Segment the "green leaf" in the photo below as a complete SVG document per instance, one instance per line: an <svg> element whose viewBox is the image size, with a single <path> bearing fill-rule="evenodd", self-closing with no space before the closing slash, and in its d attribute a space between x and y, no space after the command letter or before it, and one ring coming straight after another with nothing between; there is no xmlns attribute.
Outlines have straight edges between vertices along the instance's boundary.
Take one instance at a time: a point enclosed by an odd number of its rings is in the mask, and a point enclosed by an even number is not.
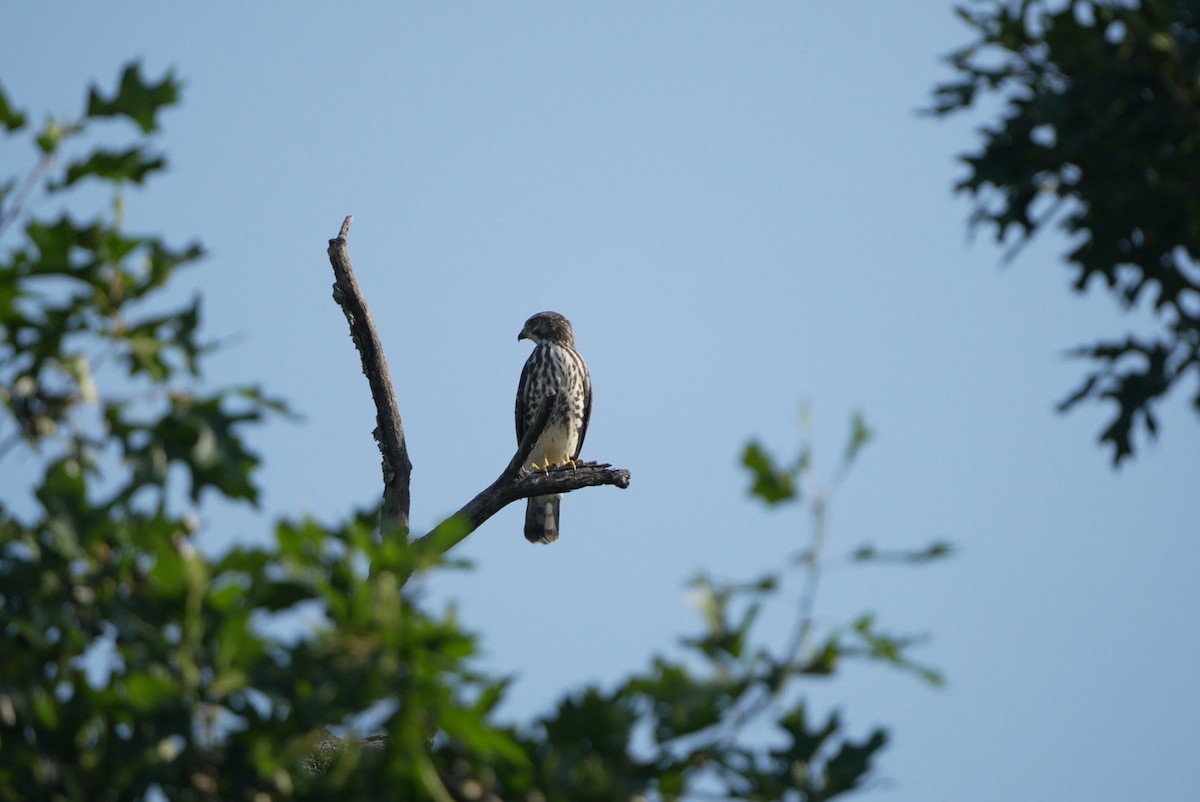
<svg viewBox="0 0 1200 802"><path fill-rule="evenodd" d="M149 261L148 272L143 282L131 290L136 298L162 286L172 277L176 268L195 262L204 255L204 249L196 242L177 248L171 248L158 239L149 240Z"/></svg>
<svg viewBox="0 0 1200 802"><path fill-rule="evenodd" d="M408 565L407 571L423 571L444 563L446 552L466 537L472 529L471 522L464 517L455 515L438 524L432 531L411 543L406 551L400 552L384 550L380 552L379 557L398 558ZM395 532L387 539L393 543L403 542L404 532Z"/></svg>
<svg viewBox="0 0 1200 802"><path fill-rule="evenodd" d="M243 671L236 669L227 669L218 674L211 685L211 693L218 698L223 698L242 690L247 686L247 675Z"/></svg>
<svg viewBox="0 0 1200 802"><path fill-rule="evenodd" d="M144 80L141 75L141 66L139 62L133 62L126 67L122 74L118 91L110 98L105 99L93 84L89 92L87 115L93 117L124 116L135 122L144 133L150 133L158 129L157 115L160 110L179 101L180 85L175 79L173 70L169 70L161 81L154 83Z"/></svg>
<svg viewBox="0 0 1200 802"><path fill-rule="evenodd" d="M181 690L177 680L171 677L161 670L150 670L130 673L124 678L124 685L129 701L137 710L148 711L158 707L166 702L177 698Z"/></svg>
<svg viewBox="0 0 1200 802"><path fill-rule="evenodd" d="M633 680L628 686L628 690L643 697L651 708L655 727L654 732L657 743L664 744L677 738L699 732L715 725L735 706L747 687L746 682L693 676L684 665L669 663L659 657L654 663L653 672L648 676Z"/></svg>
<svg viewBox="0 0 1200 802"><path fill-rule="evenodd" d="M63 141L69 137L82 131L84 127L81 123L67 124L54 118L49 118L35 139L38 148L46 156L53 155Z"/></svg>
<svg viewBox="0 0 1200 802"><path fill-rule="evenodd" d="M944 541L936 541L922 549L882 551L870 544L864 544L851 553L851 559L858 562L924 564L953 555L953 545Z"/></svg>
<svg viewBox="0 0 1200 802"><path fill-rule="evenodd" d="M800 669L802 673L817 676L828 676L833 674L840 659L843 654L840 639L835 635L826 639L821 648L810 657L806 661Z"/></svg>
<svg viewBox="0 0 1200 802"><path fill-rule="evenodd" d="M40 724L52 730L59 726L59 709L51 696L42 688L36 688L33 693L32 704L33 710Z"/></svg>
<svg viewBox="0 0 1200 802"><path fill-rule="evenodd" d="M873 439L874 433L867 425L863 416L860 412L854 412L851 423L851 433L843 457L843 466L848 467L853 463L861 448Z"/></svg>
<svg viewBox="0 0 1200 802"><path fill-rule="evenodd" d="M10 133L19 130L25 126L27 121L27 117L25 113L17 109L12 106L2 84L0 84L0 125L4 126L6 132Z"/></svg>
<svg viewBox="0 0 1200 802"><path fill-rule="evenodd" d="M757 441L751 441L743 451L742 464L750 470L754 479L750 492L762 499L769 505L774 505L796 498L797 491L794 473L777 468L771 458Z"/></svg>
<svg viewBox="0 0 1200 802"><path fill-rule="evenodd" d="M256 504L258 491L250 476L259 463L258 457L247 449L239 433L240 425L261 419L261 413L252 409L247 412L233 412L226 409L224 393L205 398L177 397L174 404L160 420L148 430L155 438L145 449L161 448L167 460L184 465L191 476L191 499L198 500L203 490L211 487L230 499L243 499Z"/></svg>
<svg viewBox="0 0 1200 802"><path fill-rule="evenodd" d="M125 359L130 376L144 374L158 382L165 382L181 368L196 376L198 370L198 357L205 348L198 341L197 332L199 325L200 306L197 298L190 306L161 315L144 319L131 323L124 329L122 339L127 349ZM182 364L175 364L175 360L182 360Z"/></svg>
<svg viewBox="0 0 1200 802"><path fill-rule="evenodd" d="M490 761L500 760L519 765L527 765L529 761L527 756L510 733L492 727L487 724L477 707L465 708L453 705L443 709L439 718L439 726L446 734L468 746L482 757Z"/></svg>
<svg viewBox="0 0 1200 802"><path fill-rule="evenodd" d="M838 730L841 724L840 718L836 712L831 714L824 725L813 729L809 729L806 704L801 702L777 721L777 726L790 737L791 744L784 748L770 751L772 756L790 763L796 762L806 764L814 761L821 749Z"/></svg>
<svg viewBox="0 0 1200 802"><path fill-rule="evenodd" d="M87 260L87 264L81 266L74 257L97 251L103 243L104 230L98 223L78 224L65 212L52 224L32 220L26 227L26 234L38 252L38 259L26 269L32 275L60 275L74 278L97 288L101 285L94 268L95 260Z"/></svg>
<svg viewBox="0 0 1200 802"><path fill-rule="evenodd" d="M267 395L258 385L242 385L231 388L232 394L252 402L255 407L263 409L293 421L299 421L303 419L300 414L291 409L290 405L284 399Z"/></svg>
<svg viewBox="0 0 1200 802"><path fill-rule="evenodd" d="M162 156L148 156L144 147L139 145L119 151L100 149L93 152L85 161L74 161L67 165L65 180L58 186L65 187L70 186L89 176L113 182L130 181L140 186L149 174L163 170L167 163Z"/></svg>
<svg viewBox="0 0 1200 802"><path fill-rule="evenodd" d="M887 734L882 730L875 730L866 740L856 743L852 741L844 742L836 754L827 761L825 768L825 787L821 798L826 799L846 793L861 786L871 768L871 763L876 754L887 743Z"/></svg>
<svg viewBox="0 0 1200 802"><path fill-rule="evenodd" d="M912 636L898 637L879 632L876 627L874 614L865 614L854 622L851 631L862 646L858 647L848 646L843 648L846 653L854 654L889 664L895 667L915 674L924 681L934 686L943 686L944 680L939 671L913 661L908 655L909 649L926 639Z"/></svg>
<svg viewBox="0 0 1200 802"><path fill-rule="evenodd" d="M486 683L474 705L476 712L482 716L490 714L503 699L511 682L509 678Z"/></svg>

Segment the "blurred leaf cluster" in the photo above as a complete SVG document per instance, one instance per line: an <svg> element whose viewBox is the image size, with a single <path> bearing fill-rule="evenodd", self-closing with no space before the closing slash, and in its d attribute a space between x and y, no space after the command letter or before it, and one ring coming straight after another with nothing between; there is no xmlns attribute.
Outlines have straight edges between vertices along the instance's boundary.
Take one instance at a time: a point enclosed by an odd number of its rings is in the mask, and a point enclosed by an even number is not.
<svg viewBox="0 0 1200 802"><path fill-rule="evenodd" d="M830 800L870 786L874 762L889 737L881 727L858 737L847 731L838 712L816 717L803 694L804 682L834 674L845 660L862 659L907 671L931 685L942 685L940 673L914 660L911 653L924 639L885 632L870 612L833 627L817 627L814 615L818 580L823 569L828 498L873 435L861 416L856 415L831 487L822 487L814 475L812 447L804 446L793 460L779 462L759 442L748 443L742 458L751 479L750 495L769 506L793 511L801 520L794 554L780 556L784 567L745 581L700 574L691 581L689 597L701 616L701 631L681 640L682 649L655 657L650 667L609 691L591 687L567 697L551 715L518 732L533 764L534 785L548 801L633 799ZM950 547L940 543L915 551L881 552L866 545L851 554L851 562L928 562L950 554ZM799 605L792 607L787 600L798 592ZM791 624L780 630L780 617ZM778 613L767 622L768 609Z"/></svg>
<svg viewBox="0 0 1200 802"><path fill-rule="evenodd" d="M812 514L812 538L786 568L746 582L697 576L691 591L704 623L699 633L613 689L584 688L527 725L500 724L495 717L507 684L476 669L476 638L460 627L452 610L431 613L421 602L421 590L442 556L402 536L379 537L376 511L363 511L334 526L307 520L278 522L267 547L239 546L209 555L194 542L204 514L214 503L256 503L258 458L245 438L252 428L287 408L252 386L199 391L201 367L212 347L200 338L201 302L172 302L169 281L203 251L125 229L122 194L164 170L166 159L152 148L161 113L181 97L174 75L149 81L133 63L110 94L93 86L81 117L30 128L29 118L0 88L0 121L11 138L32 140L29 173L4 185L0 249L0 458L31 467L28 499L13 489L0 498L0 800L170 799L175 800L526 800L530 802L691 798L826 800L862 788L887 737L882 729L852 738L837 714L815 716L799 691L802 679L832 674L845 658L875 659L938 683L937 673L910 660L916 639L886 634L870 613L827 631L817 631L812 614L824 540L825 492L811 489L809 454L780 467L761 445L748 446L744 459L759 500ZM791 581L803 588L793 627L775 644L759 617ZM69 211L88 184L113 193L108 211L84 220ZM947 551L936 545L908 556L858 549L853 560L928 561ZM847 469L871 433L856 417L842 465ZM47 217L35 211L58 201L62 206Z"/></svg>
<svg viewBox="0 0 1200 802"><path fill-rule="evenodd" d="M1153 437L1157 431L1156 405L1188 376L1200 381L1200 122L1200 7L1192 0L1139 0L1132 2L1021 0L978 0L958 11L977 39L949 58L958 77L936 88L934 112L943 115L972 108L993 95L1004 103L998 120L982 129L982 149L964 158L969 172L957 187L977 199L972 223L993 228L998 241L1011 241L1016 249L1046 226L1056 225L1069 235L1073 246L1065 258L1075 272L1074 289L1080 293L1099 283L1125 308L1149 305L1158 321L1156 334L1118 337L1078 348L1072 354L1092 360L1094 369L1059 406L1064 412L1085 400L1109 400L1117 410L1099 440L1111 447L1115 465L1134 452L1134 436L1139 424ZM1200 415L1200 387L1191 402Z"/></svg>
<svg viewBox="0 0 1200 802"><path fill-rule="evenodd" d="M203 554L193 542L203 504L224 500L256 503L258 457L244 439L249 428L286 408L252 386L197 392L201 363L212 348L200 338L201 301L172 302L168 286L176 271L200 259L199 245L173 246L160 237L129 233L123 219L123 193L165 169L166 159L152 148L162 112L180 99L180 84L170 73L155 82L131 63L112 94L93 86L79 119L51 120L29 132L29 117L0 90L0 121L13 140L28 132L33 144L29 173L4 184L0 262L0 447L4 458L38 466L27 502L8 494L0 505L0 800L87 800L108 798L235 799L419 798L453 774L440 754L459 745L481 760L524 764L515 740L482 723L503 686L465 668L475 644L448 615L428 616L402 586L419 559L401 540L378 541L368 513L331 528L308 521L278 524L272 548L238 547L217 558ZM388 707L388 750L371 750L329 732L380 706ZM112 205L97 216L82 220L69 211L88 182L112 193ZM48 219L33 210L61 202ZM430 749L435 733L446 750Z"/></svg>

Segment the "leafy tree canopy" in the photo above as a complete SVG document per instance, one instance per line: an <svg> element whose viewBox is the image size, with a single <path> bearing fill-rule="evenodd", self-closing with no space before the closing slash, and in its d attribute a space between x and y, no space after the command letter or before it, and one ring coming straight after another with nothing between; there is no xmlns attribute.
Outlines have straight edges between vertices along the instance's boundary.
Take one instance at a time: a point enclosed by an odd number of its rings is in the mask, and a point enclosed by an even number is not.
<svg viewBox="0 0 1200 802"><path fill-rule="evenodd" d="M1101 284L1126 308L1149 304L1159 322L1157 334L1099 341L1073 351L1095 365L1085 379L1059 406L1063 412L1088 399L1112 401L1117 410L1099 440L1111 447L1115 465L1134 453L1134 436L1139 422L1151 436L1157 433L1156 405L1188 376L1200 381L1200 101L1200 7L1192 0L1143 0L1133 2L1018 0L980 0L958 11L977 39L949 58L959 77L936 88L934 112L942 115L969 109L991 94L1005 103L999 119L982 130L982 149L964 158L969 171L957 188L976 199L973 223L994 229L997 240L1020 245L1048 226L1058 226L1073 242L1065 260L1075 273L1076 292ZM1193 408L1200 415L1200 386L1194 385Z"/></svg>

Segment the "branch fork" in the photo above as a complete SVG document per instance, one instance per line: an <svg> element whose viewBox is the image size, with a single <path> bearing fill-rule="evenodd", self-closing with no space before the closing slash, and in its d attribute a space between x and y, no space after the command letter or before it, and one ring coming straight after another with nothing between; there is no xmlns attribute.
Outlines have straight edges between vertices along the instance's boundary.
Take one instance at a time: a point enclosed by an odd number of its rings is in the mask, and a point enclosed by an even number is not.
<svg viewBox="0 0 1200 802"><path fill-rule="evenodd" d="M412 466L408 456L399 410L383 349L368 307L353 272L348 251L347 236L354 217L347 215L336 238L329 240L328 253L335 278L333 297L345 314L375 401L377 424L374 435L381 452L384 488L380 530L386 534L397 532L407 537L410 503L409 489ZM430 546L435 553L443 553L459 543L491 517L512 502L535 496L568 492L586 487L611 485L624 489L631 483L628 469L614 469L607 463L587 462L545 471L526 471L524 467L538 439L547 425L555 400L555 393L548 393L512 458L496 480L455 513L413 544Z"/></svg>

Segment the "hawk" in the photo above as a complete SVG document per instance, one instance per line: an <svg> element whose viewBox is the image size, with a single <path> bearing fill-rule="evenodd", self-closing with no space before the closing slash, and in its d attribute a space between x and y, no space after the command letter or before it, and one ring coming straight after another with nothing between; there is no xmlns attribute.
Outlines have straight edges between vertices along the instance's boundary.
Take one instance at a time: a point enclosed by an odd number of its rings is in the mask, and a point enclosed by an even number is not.
<svg viewBox="0 0 1200 802"><path fill-rule="evenodd" d="M516 397L515 420L517 440L521 442L547 392L556 391L555 406L526 463L526 469L544 469L572 463L578 458L590 418L592 399L590 375L584 360L576 350L572 326L563 315L553 312L541 312L530 317L518 335L518 341L529 338L536 346L522 369ZM529 542L548 543L556 541L559 533L561 493L528 498L524 531L525 537Z"/></svg>

